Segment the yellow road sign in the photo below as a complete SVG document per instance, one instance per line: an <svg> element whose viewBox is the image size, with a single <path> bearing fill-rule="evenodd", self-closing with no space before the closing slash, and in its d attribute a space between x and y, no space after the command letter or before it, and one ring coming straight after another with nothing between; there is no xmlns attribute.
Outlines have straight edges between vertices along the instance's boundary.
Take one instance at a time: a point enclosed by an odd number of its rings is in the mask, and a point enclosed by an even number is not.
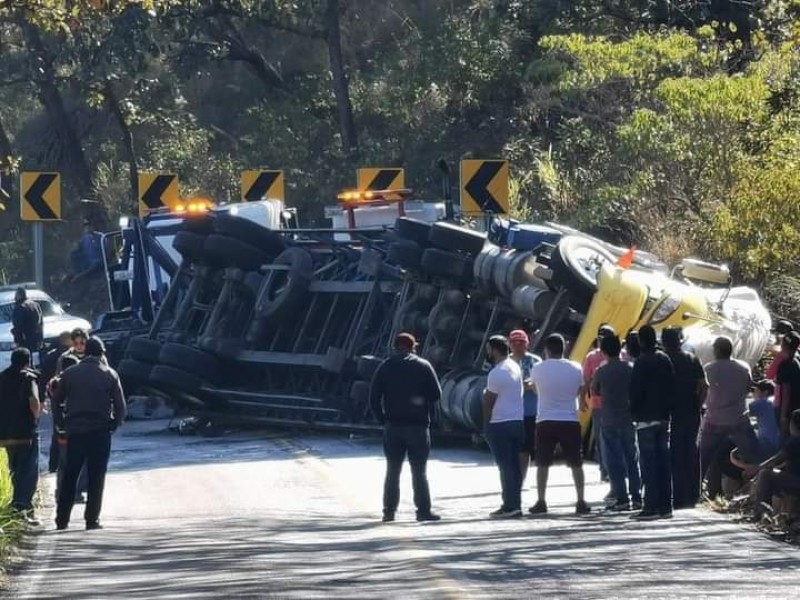
<svg viewBox="0 0 800 600"><path fill-rule="evenodd" d="M405 176L404 169L400 168L362 168L357 170L358 190L365 191L372 191L402 189L405 188Z"/></svg>
<svg viewBox="0 0 800 600"><path fill-rule="evenodd" d="M20 206L21 218L26 221L48 221L61 219L61 183L60 174L56 172L22 172L20 179Z"/></svg>
<svg viewBox="0 0 800 600"><path fill-rule="evenodd" d="M173 210L180 202L179 182L176 174L145 172L139 173L138 184L139 215L144 216L153 210L166 207Z"/></svg>
<svg viewBox="0 0 800 600"><path fill-rule="evenodd" d="M460 198L462 211L466 214L475 213L508 214L509 209L509 166L507 161L501 160L462 160L460 172Z"/></svg>
<svg viewBox="0 0 800 600"><path fill-rule="evenodd" d="M242 173L241 179L242 183L241 188L241 196L244 201L257 201L265 199L276 199L285 203L285 178L282 170L247 170Z"/></svg>

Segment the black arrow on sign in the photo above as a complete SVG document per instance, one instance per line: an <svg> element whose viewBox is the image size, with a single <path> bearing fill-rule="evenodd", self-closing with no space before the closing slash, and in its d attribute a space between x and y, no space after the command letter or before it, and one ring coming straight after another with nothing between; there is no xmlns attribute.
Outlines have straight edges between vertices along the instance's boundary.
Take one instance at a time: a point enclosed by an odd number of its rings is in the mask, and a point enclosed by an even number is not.
<svg viewBox="0 0 800 600"><path fill-rule="evenodd" d="M400 174L402 170L398 169L381 169L373 179L371 183L368 185L367 190L378 191L391 189L391 185Z"/></svg>
<svg viewBox="0 0 800 600"><path fill-rule="evenodd" d="M269 190L280 175L280 172L264 172L259 175L245 194L244 199L249 202L262 200L267 194Z"/></svg>
<svg viewBox="0 0 800 600"><path fill-rule="evenodd" d="M175 177L174 175L157 175L140 199L150 209L156 209L161 208L166 205L163 201L163 195L173 181Z"/></svg>
<svg viewBox="0 0 800 600"><path fill-rule="evenodd" d="M465 190L476 202L483 212L495 214L504 214L506 211L487 188L503 166L505 161L484 161L467 183L465 186Z"/></svg>
<svg viewBox="0 0 800 600"><path fill-rule="evenodd" d="M58 176L54 174L40 174L24 195L25 199L41 220L55 220L59 218L44 199L44 195Z"/></svg>

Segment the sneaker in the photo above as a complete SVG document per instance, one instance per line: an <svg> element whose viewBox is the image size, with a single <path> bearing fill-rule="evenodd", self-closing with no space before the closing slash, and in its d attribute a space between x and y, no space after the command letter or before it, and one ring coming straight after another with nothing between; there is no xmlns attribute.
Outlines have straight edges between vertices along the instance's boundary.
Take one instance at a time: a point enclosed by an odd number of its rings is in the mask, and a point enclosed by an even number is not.
<svg viewBox="0 0 800 600"><path fill-rule="evenodd" d="M611 512L626 512L631 510L631 505L627 502L622 502L618 501L612 505L607 507L606 511L607 510Z"/></svg>
<svg viewBox="0 0 800 600"><path fill-rule="evenodd" d="M441 520L441 516L428 511L427 513L417 513L416 520L419 522L423 522L428 521L433 522Z"/></svg>
<svg viewBox="0 0 800 600"><path fill-rule="evenodd" d="M92 530L99 530L103 529L103 527L99 522L95 521L96 522L87 522L86 525L86 529L87 531Z"/></svg>
<svg viewBox="0 0 800 600"><path fill-rule="evenodd" d="M26 514L24 518L26 523L28 526L37 527L41 525L41 521L34 516L33 513L28 513L30 514Z"/></svg>
<svg viewBox="0 0 800 600"><path fill-rule="evenodd" d="M584 501L577 501L575 508L575 514L580 515L587 514L591 512L591 507Z"/></svg>
<svg viewBox="0 0 800 600"><path fill-rule="evenodd" d="M662 519L672 519L673 515L672 511L667 511L669 512L664 512L659 514L659 518Z"/></svg>
<svg viewBox="0 0 800 600"><path fill-rule="evenodd" d="M533 515L544 514L548 513L548 508L545 501L539 500L536 504L529 508L529 513Z"/></svg>
<svg viewBox="0 0 800 600"><path fill-rule="evenodd" d="M384 513L382 518L382 522L391 522L395 521L395 514L393 513Z"/></svg>
<svg viewBox="0 0 800 600"><path fill-rule="evenodd" d="M662 517L659 513L650 511L643 510L631 516L631 520L647 521L656 520Z"/></svg>
<svg viewBox="0 0 800 600"><path fill-rule="evenodd" d="M617 499L612 492L609 492L604 498L603 500L606 506L608 507L612 506L617 503Z"/></svg>
<svg viewBox="0 0 800 600"><path fill-rule="evenodd" d="M522 513L520 509L509 509L502 507L497 510L490 513L490 518L497 519L509 519L521 517Z"/></svg>
<svg viewBox="0 0 800 600"><path fill-rule="evenodd" d="M643 507L643 504L641 498L637 498L639 499L633 499L631 502L631 506L632 510L637 511L641 511Z"/></svg>

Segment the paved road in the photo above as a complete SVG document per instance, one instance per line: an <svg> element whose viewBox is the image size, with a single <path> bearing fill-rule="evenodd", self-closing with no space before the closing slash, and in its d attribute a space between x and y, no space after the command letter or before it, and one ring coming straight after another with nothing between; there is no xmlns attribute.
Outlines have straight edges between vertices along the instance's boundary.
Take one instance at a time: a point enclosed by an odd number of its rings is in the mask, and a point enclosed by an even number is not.
<svg viewBox="0 0 800 600"><path fill-rule="evenodd" d="M377 440L307 435L291 438L280 432L238 434L216 439L179 437L165 431L163 422L131 424L116 438L101 531L84 532L78 506L70 531L54 532L50 523L41 535L31 567L17 577L12 597L26 599L192 598L532 598L540 596L586 598L678 598L687 597L800 598L799 552L702 510L680 511L673 520L636 524L623 516L594 514L582 518L571 514L574 498L566 468L554 469L550 500L551 516L499 523L484 517L499 504L497 475L484 452L464 449L437 449L429 471L437 510L446 518L440 523L416 524L410 500L410 482L406 471L398 523L379 524L382 467ZM588 499L598 504L606 488L596 482L596 469L590 466ZM533 492L526 492L524 502L533 503Z"/></svg>

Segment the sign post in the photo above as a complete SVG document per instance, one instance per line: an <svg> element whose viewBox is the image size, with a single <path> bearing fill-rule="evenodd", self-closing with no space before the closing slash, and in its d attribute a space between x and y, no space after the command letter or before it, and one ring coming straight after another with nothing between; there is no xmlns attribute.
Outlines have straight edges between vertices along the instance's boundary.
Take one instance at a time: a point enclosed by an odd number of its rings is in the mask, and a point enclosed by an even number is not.
<svg viewBox="0 0 800 600"><path fill-rule="evenodd" d="M40 288L44 288L44 240L43 221L57 221L61 219L61 189L60 174L55 172L21 172L20 177L20 212L22 220L32 222L34 271L36 283Z"/></svg>

